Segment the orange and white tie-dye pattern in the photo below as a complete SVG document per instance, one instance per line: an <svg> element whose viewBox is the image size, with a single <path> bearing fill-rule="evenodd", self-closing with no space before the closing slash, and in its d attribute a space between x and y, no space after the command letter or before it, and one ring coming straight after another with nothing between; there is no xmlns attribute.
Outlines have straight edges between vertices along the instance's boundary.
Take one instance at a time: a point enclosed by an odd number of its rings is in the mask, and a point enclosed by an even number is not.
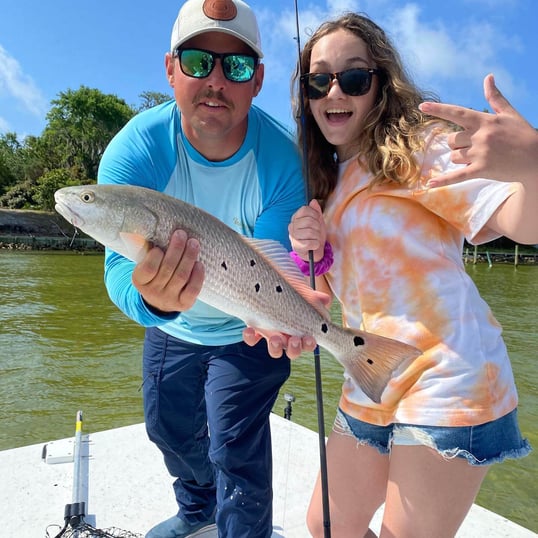
<svg viewBox="0 0 538 538"><path fill-rule="evenodd" d="M423 354L403 371L396 373L384 392L381 405L370 401L347 374L339 406L356 419L382 425L393 422L447 426L463 426L483 423L500 417L517 407L517 395L510 363L501 334L502 330L465 270L462 258L463 239L473 243L490 241L499 235L485 226L492 214L514 191L514 185L480 178L434 189L411 189L390 185L368 189L369 176L354 158L341 165L338 186L327 202L325 213L329 240L333 246L336 261L326 278L342 306L343 321L346 325L407 342L422 350ZM431 144L423 159L422 173L425 178L455 167L450 161L450 150L443 139L439 138Z"/></svg>

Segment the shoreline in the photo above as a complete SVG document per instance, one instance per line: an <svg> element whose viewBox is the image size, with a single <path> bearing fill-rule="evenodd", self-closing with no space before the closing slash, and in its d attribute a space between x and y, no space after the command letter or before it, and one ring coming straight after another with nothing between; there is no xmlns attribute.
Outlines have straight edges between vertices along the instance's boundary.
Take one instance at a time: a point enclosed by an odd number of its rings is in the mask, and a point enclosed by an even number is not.
<svg viewBox="0 0 538 538"><path fill-rule="evenodd" d="M104 253L104 247L94 239L86 237L77 237L74 233L71 237L65 236L28 236L0 235L0 251L4 250L11 251L60 251L81 252Z"/></svg>
<svg viewBox="0 0 538 538"><path fill-rule="evenodd" d="M83 251L104 252L104 247L92 238L81 232L63 218L58 213L32 210L22 210L0 209L0 250L10 250L25 251L38 250Z"/></svg>
<svg viewBox="0 0 538 538"><path fill-rule="evenodd" d="M54 251L100 253L105 251L103 245L72 227L71 235L62 235L46 236L31 234L3 234L0 229L0 251L16 251L20 252L43 251ZM506 251L491 251L487 250L478 251L474 260L474 253L463 252L462 255L465 265L486 264L496 264L515 265L515 253ZM516 265L533 266L538 267L538 253L526 252L519 252Z"/></svg>

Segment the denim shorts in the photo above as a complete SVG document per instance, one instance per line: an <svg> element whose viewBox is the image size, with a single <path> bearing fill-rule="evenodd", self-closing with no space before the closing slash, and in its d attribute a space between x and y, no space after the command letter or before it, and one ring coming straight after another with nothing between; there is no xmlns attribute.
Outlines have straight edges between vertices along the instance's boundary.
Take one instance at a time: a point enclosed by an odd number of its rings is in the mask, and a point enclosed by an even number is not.
<svg viewBox="0 0 538 538"><path fill-rule="evenodd" d="M527 439L522 438L517 419L517 409L496 420L476 426L454 427L429 426L395 423L385 426L373 425L354 418L338 409L333 429L337 433L354 437L359 444L374 447L382 454L389 454L393 445L423 445L434 449L446 459L463 458L471 465L477 466L497 463L509 458L517 459L528 455L532 449Z"/></svg>

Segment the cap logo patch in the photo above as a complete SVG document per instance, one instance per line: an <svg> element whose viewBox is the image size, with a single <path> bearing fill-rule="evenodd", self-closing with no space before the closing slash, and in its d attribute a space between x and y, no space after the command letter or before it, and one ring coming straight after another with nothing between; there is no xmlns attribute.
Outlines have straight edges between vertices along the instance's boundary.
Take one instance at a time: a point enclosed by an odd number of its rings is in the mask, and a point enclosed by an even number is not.
<svg viewBox="0 0 538 538"><path fill-rule="evenodd" d="M237 9L232 0L205 0L203 4L203 13L209 18L216 20L226 21L233 20L237 15Z"/></svg>

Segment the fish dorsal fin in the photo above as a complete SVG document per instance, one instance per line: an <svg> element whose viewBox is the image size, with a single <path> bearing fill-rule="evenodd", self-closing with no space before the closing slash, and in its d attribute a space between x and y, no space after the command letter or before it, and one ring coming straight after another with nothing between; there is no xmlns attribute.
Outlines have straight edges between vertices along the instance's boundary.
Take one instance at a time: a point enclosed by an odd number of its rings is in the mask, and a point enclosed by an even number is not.
<svg viewBox="0 0 538 538"><path fill-rule="evenodd" d="M288 251L280 242L273 240L263 240L245 237L245 239L253 249L262 254L272 265L278 273L282 275L289 284L310 304L322 315L327 319L330 319L330 312L322 302L316 292L308 283L305 277L291 258Z"/></svg>

